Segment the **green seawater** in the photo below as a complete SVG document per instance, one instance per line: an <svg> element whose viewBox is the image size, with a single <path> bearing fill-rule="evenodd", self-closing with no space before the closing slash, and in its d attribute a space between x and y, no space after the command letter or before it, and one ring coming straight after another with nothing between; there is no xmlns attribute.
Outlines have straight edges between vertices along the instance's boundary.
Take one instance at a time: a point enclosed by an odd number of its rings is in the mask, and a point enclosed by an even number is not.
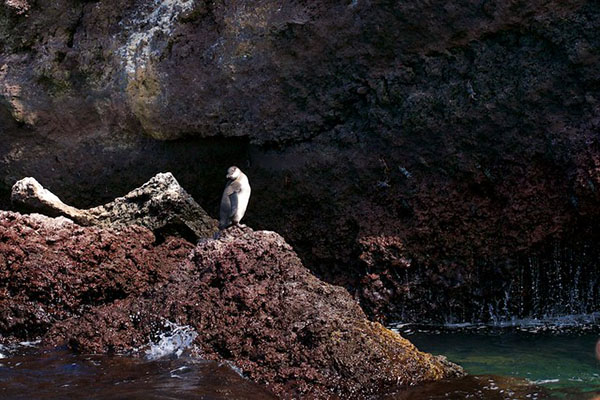
<svg viewBox="0 0 600 400"><path fill-rule="evenodd" d="M472 376L479 376L481 380L489 376L518 378L532 387L530 396L524 394L522 398L581 399L600 399L600 363L596 357L596 345L600 337L598 325L569 326L530 324L513 326L480 326L470 325L449 327L415 326L400 326L395 329L423 351L438 355L444 355L450 360L460 365ZM457 398L451 393L447 393L446 398ZM480 394L474 398L488 398ZM508 396L498 398L514 398Z"/></svg>

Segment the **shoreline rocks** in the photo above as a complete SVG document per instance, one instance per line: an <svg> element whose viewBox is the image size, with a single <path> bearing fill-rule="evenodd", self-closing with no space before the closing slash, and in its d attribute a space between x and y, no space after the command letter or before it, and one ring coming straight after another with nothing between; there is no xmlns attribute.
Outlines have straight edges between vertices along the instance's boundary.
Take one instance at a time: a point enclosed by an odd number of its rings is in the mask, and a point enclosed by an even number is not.
<svg viewBox="0 0 600 400"><path fill-rule="evenodd" d="M176 268L179 262L186 257L193 246L187 241L177 238L168 238L164 243L156 244L156 238L148 229L137 226L108 229L96 227L82 227L63 217L51 218L37 214L26 215L10 212L0 212L0 334L26 340L42 336L57 322L71 317L85 314L89 309L132 296L142 296L153 285L163 281L171 269Z"/></svg>
<svg viewBox="0 0 600 400"><path fill-rule="evenodd" d="M66 219L0 212L0 294L0 334L22 340L40 336L46 345L66 344L81 352L130 352L146 344L159 333L165 320L194 328L198 335L194 343L199 357L230 362L252 380L260 383L282 398L361 398L384 390L462 375L462 369L444 359L420 352L407 340L368 319L346 290L320 281L305 268L291 247L277 233L236 226L224 231L219 239L202 239L195 247L181 238L168 238L158 245L151 230L137 226L106 228L94 226L82 227Z"/></svg>

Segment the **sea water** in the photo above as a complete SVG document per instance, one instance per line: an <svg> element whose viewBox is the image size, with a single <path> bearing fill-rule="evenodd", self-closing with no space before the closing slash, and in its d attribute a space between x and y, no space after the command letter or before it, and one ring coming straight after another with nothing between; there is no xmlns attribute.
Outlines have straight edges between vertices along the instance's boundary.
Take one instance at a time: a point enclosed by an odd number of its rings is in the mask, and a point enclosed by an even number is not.
<svg viewBox="0 0 600 400"><path fill-rule="evenodd" d="M470 375L466 378L402 389L396 393L379 393L372 397L399 400L468 399L498 400L503 399L548 399L583 400L600 399L600 364L595 357L595 347L600 335L600 328L596 321L597 315L590 314L550 318L546 320L532 319L499 321L493 324L451 324L435 326L431 325L395 324L391 327L413 342L420 350L442 355L463 366ZM167 323L167 330L136 356L77 355L65 349L42 349L37 342L25 342L14 345L0 345L0 399L141 399L274 399L265 389L243 377L243 371L235 370L228 364L209 361L190 356L188 351L196 334L190 327Z"/></svg>
<svg viewBox="0 0 600 400"><path fill-rule="evenodd" d="M600 362L596 359L595 349L600 337L600 328L597 322L598 314L587 314L539 319L527 319L499 321L492 324L452 324L435 326L431 325L396 324L392 327L412 342L422 351L444 355L450 360L459 364L471 375L480 379L503 380L509 391L511 383L507 379L514 379L512 384L517 385L524 395L524 399L539 398L562 399L600 399ZM456 393L456 385L448 385L448 391L440 390L437 394L421 398L461 398L451 395ZM487 398L491 396L480 395L473 389L472 398ZM503 396L493 398L522 398L510 396L508 392ZM530 384L529 391L522 386Z"/></svg>
<svg viewBox="0 0 600 400"><path fill-rule="evenodd" d="M197 333L190 327L176 325L165 320L165 328L155 341L140 349L137 355L79 355L65 349L42 349L37 342L26 342L10 345L0 345L0 400L11 400L90 399L94 400L123 399L131 400L244 399L252 400L275 399L266 390L241 376L241 371L233 369L229 364L204 360L200 357L191 357L189 350Z"/></svg>

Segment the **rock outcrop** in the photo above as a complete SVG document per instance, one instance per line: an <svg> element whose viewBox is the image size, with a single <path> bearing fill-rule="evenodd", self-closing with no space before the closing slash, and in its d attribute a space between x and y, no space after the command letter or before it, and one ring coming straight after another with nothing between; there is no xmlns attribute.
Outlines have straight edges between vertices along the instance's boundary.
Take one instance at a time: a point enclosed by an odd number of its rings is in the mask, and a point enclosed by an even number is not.
<svg viewBox="0 0 600 400"><path fill-rule="evenodd" d="M12 203L19 208L37 212L51 216L65 216L84 226L94 225L104 227L116 227L136 225L143 226L153 231L155 235L162 237L175 234L194 242L201 238L212 237L217 230L216 221L210 217L180 185L171 173L160 173L140 187L106 204L89 209L83 210L64 204L56 195L45 189L33 178L24 178L13 185L11 197Z"/></svg>
<svg viewBox="0 0 600 400"><path fill-rule="evenodd" d="M71 317L84 315L91 309L126 298L142 296L158 284L165 281L169 275L188 255L193 245L182 239L169 238L166 242L157 245L155 236L147 229L139 226L123 227L117 230L94 227L82 227L63 217L51 218L37 214L27 216L9 212L0 212L0 335L28 339L44 335L57 322Z"/></svg>
<svg viewBox="0 0 600 400"><path fill-rule="evenodd" d="M1 212L0 221L0 334L20 339L43 338L45 344L66 344L82 352L132 352L141 348L163 331L166 320L196 330L195 350L201 357L229 362L240 368L247 377L260 383L282 398L336 398L341 397L358 398L409 385L463 375L462 369L442 358L420 352L408 341L377 323L371 322L346 290L320 281L304 267L291 247L277 233L236 227L225 230L219 239L204 239L193 249L189 242L175 237L157 245L150 230L137 226L112 228L82 227L66 219Z"/></svg>

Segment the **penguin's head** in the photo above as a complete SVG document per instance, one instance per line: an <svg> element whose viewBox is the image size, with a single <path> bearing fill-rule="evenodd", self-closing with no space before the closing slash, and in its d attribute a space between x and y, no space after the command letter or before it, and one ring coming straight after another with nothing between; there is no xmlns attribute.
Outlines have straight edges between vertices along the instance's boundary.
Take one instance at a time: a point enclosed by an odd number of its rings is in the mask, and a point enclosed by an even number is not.
<svg viewBox="0 0 600 400"><path fill-rule="evenodd" d="M228 168L226 178L229 179L234 180L238 178L240 176L241 172L236 166L230 166L232 167Z"/></svg>

